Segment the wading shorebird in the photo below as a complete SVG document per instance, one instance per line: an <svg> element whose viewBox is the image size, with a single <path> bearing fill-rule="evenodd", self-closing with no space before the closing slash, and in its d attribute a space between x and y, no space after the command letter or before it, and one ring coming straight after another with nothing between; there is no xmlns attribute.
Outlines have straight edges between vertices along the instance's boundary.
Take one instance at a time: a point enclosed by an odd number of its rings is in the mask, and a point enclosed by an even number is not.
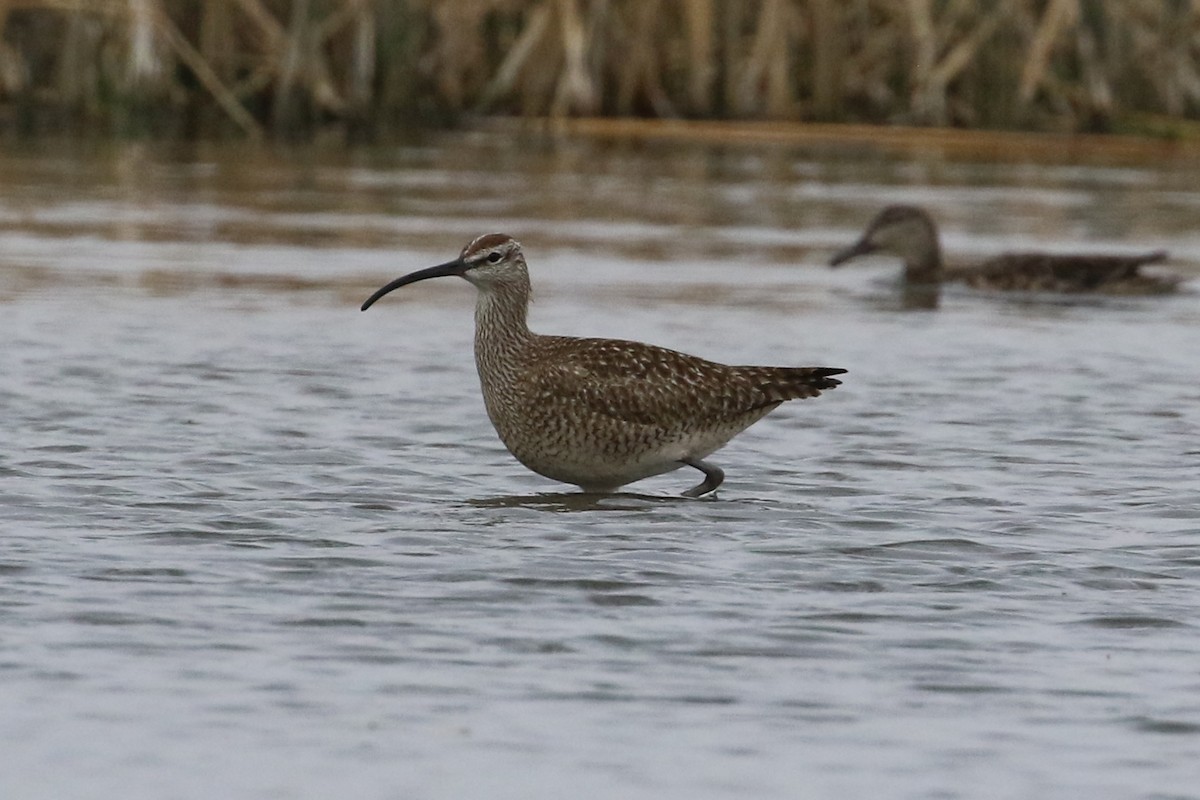
<svg viewBox="0 0 1200 800"><path fill-rule="evenodd" d="M943 282L960 282L977 289L1004 291L1049 292L1069 294L1142 295L1166 294L1175 290L1181 281L1178 276L1145 274L1140 271L1140 266L1166 261L1167 253L1161 250L1139 254L1059 254L1035 252L1003 253L974 266L944 267L937 228L931 217L920 207L894 204L885 208L874 218L857 242L834 255L829 265L836 266L863 255L881 253L898 257L904 261L903 283L906 291L918 294L923 290L929 297L936 298L937 288Z"/></svg>
<svg viewBox="0 0 1200 800"><path fill-rule="evenodd" d="M688 466L703 472L704 481L682 494L693 498L714 491L725 480L723 470L702 460L725 445L730 439L787 400L813 397L840 384L833 376L846 372L839 368L728 366L652 345L624 340L538 335L526 326L531 283L520 244L507 235L492 233L473 239L455 260L405 275L383 286L362 304L363 311L395 289L429 278L461 276L477 288L475 357L487 413L503 444L527 468L546 477L581 487L586 492L608 492L638 480Z"/></svg>

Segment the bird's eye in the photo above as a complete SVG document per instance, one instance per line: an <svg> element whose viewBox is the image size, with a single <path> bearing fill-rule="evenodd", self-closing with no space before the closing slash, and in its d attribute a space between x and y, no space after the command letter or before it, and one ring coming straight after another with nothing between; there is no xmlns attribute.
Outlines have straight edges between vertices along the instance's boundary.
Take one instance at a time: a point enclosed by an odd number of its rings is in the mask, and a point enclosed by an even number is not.
<svg viewBox="0 0 1200 800"><path fill-rule="evenodd" d="M497 252L493 252L488 255L486 260L490 263L494 264L499 262L502 257L501 253Z"/></svg>

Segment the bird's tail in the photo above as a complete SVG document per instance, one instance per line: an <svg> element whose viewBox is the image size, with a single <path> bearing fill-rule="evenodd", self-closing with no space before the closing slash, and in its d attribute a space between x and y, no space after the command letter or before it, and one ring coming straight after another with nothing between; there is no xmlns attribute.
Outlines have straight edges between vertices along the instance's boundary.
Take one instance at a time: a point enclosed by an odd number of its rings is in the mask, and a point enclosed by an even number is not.
<svg viewBox="0 0 1200 800"><path fill-rule="evenodd" d="M1165 250L1157 250L1129 257L1126 269L1126 274L1130 276L1137 274L1138 269L1144 265L1162 263L1168 259L1168 252Z"/></svg>
<svg viewBox="0 0 1200 800"><path fill-rule="evenodd" d="M789 400L817 397L822 391L832 389L840 385L841 381L831 376L847 373L846 369L822 367L791 368L787 367L763 367L758 375L758 388L764 395L767 403L777 403Z"/></svg>

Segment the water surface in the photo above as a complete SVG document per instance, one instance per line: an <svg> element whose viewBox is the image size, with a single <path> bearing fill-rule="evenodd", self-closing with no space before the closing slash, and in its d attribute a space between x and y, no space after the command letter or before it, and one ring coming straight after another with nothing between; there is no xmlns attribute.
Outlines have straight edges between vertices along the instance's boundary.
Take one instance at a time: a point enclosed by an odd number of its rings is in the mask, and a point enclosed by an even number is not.
<svg viewBox="0 0 1200 800"><path fill-rule="evenodd" d="M45 145L0 156L0 410L0 789L11 798L895 797L986 798L1196 798L1200 777L1200 400L1197 280L1179 297L1072 303L949 292L936 312L904 311L886 280L897 268L886 260L833 272L822 265L884 202L921 202L942 221L952 258L1012 248L1172 250L1171 270L1198 276L1196 163L983 163L931 153L891 157L865 150L617 144L456 135L404 147L351 152ZM471 353L473 289L455 280L409 286L362 315L356 306L384 280L452 257L467 239L501 229L525 243L537 296L530 322L537 331L641 339L729 362L836 365L850 370L839 390L779 409L713 458L729 475L716 499L682 500L691 472L659 476L611 498L588 498L523 470L500 446L484 415Z"/></svg>

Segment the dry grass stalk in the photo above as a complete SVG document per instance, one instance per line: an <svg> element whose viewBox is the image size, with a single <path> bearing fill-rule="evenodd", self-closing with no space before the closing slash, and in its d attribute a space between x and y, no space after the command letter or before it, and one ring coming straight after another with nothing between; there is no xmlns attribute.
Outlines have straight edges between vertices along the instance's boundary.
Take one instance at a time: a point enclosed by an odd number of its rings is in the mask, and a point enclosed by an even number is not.
<svg viewBox="0 0 1200 800"><path fill-rule="evenodd" d="M153 22L162 38L191 70L222 108L244 133L254 138L261 137L262 128L229 91L209 63L191 44L183 35L169 18L161 14L154 14Z"/></svg>
<svg viewBox="0 0 1200 800"><path fill-rule="evenodd" d="M1022 72L1018 94L1021 104L1028 104L1041 84L1045 81L1050 62L1051 51L1066 29L1075 25L1080 15L1078 0L1050 0L1043 14L1039 25L1030 47L1030 54Z"/></svg>

